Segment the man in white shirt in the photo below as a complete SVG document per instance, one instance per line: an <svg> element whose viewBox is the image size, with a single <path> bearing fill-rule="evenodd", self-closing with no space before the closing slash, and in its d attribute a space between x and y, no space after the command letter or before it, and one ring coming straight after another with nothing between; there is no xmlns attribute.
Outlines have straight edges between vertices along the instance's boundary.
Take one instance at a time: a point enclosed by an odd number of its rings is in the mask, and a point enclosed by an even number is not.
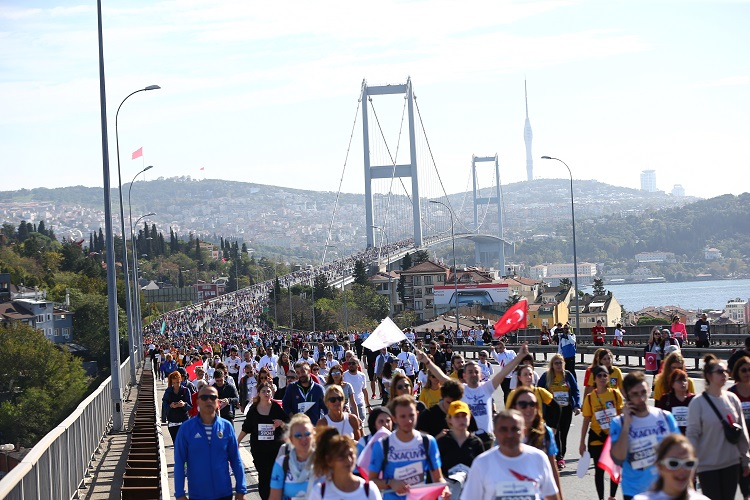
<svg viewBox="0 0 750 500"><path fill-rule="evenodd" d="M308 363L308 365L311 365L315 363L315 361L309 354L309 349L305 347L301 350L300 357L298 361L304 361Z"/></svg>
<svg viewBox="0 0 750 500"><path fill-rule="evenodd" d="M528 347L525 343L519 351L522 355L505 364L499 372L486 382L481 382L481 367L474 361L469 361L464 366L464 395L462 399L469 407L478 427L476 434L485 444L486 448L492 447L493 438L493 427L492 416L493 394L504 378L516 368L524 354L528 354ZM443 382L451 379L422 352L419 361L425 363L434 375Z"/></svg>
<svg viewBox="0 0 750 500"><path fill-rule="evenodd" d="M548 458L544 452L522 443L525 425L524 419L519 411L506 409L498 413L494 419L494 436L499 445L478 456L472 464L462 490L461 500L494 500L498 498L514 498L556 500L558 496L558 490Z"/></svg>
<svg viewBox="0 0 750 500"><path fill-rule="evenodd" d="M224 361L225 366L227 367L228 373L234 381L236 386L239 380L240 366L242 359L238 355L238 351L236 347L233 347L230 351L230 356L226 357Z"/></svg>
<svg viewBox="0 0 750 500"><path fill-rule="evenodd" d="M506 348L504 341L500 341L496 344L492 353L494 358L502 368L516 357L515 351ZM512 372L501 382L501 386L503 393L504 403L506 402L511 390L510 386L511 384Z"/></svg>
<svg viewBox="0 0 750 500"><path fill-rule="evenodd" d="M343 380L352 386L356 404L357 406L356 411L361 421L365 422L365 407L370 410L369 396L366 387L366 377L359 369L359 361L355 358L350 358L347 369L343 374ZM356 410L352 407L353 412Z"/></svg>
<svg viewBox="0 0 750 500"><path fill-rule="evenodd" d="M242 362L240 365L240 372L244 377L245 370L245 366L250 365L253 369L254 372L257 371L257 363L252 356L250 351L246 351Z"/></svg>
<svg viewBox="0 0 750 500"><path fill-rule="evenodd" d="M266 350L266 354L260 360L258 369L265 368L269 371L274 382L278 387L277 369L278 357L274 354L272 346Z"/></svg>
<svg viewBox="0 0 750 500"><path fill-rule="evenodd" d="M397 357L399 361L399 367L403 369L406 376L410 378L413 387L415 381L416 373L419 366L415 355L409 351L409 344L406 342L401 342L401 351Z"/></svg>

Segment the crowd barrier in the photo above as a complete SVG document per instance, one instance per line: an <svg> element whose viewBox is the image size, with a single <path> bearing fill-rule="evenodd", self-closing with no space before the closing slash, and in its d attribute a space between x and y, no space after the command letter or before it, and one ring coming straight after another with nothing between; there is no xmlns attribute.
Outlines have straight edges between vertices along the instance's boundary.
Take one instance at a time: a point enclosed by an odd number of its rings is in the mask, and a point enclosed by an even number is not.
<svg viewBox="0 0 750 500"><path fill-rule="evenodd" d="M41 439L29 452L14 469L9 472L0 482L0 498L11 500L68 499L76 495L85 478L89 466L105 434L111 427L113 410L111 390L112 380L109 376L93 393L78 405L71 415ZM120 366L120 378L123 388L131 383L128 357Z"/></svg>

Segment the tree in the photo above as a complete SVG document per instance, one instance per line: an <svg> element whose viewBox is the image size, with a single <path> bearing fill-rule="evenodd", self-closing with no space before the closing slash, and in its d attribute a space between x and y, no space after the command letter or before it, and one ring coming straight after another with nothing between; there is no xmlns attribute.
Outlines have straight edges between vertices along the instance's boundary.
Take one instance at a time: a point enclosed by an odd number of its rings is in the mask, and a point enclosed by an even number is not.
<svg viewBox="0 0 750 500"><path fill-rule="evenodd" d="M45 338L42 332L24 324L14 322L9 325L0 326L0 358L3 362L0 366L0 382L5 400L0 405L0 430L6 442L19 443L26 447L31 447L72 411L86 392L88 381L79 359L73 357L65 350L60 350Z"/></svg>
<svg viewBox="0 0 750 500"><path fill-rule="evenodd" d="M364 286L369 286L369 282L366 267L364 261L358 259L355 263L353 272L354 282L356 284Z"/></svg>
<svg viewBox="0 0 750 500"><path fill-rule="evenodd" d="M320 299L334 299L334 292L328 281L328 280L325 274L317 274L314 279L314 291L316 302Z"/></svg>
<svg viewBox="0 0 750 500"><path fill-rule="evenodd" d="M561 278L560 281L560 286L563 287L567 288L571 288L573 284L569 278Z"/></svg>
<svg viewBox="0 0 750 500"><path fill-rule="evenodd" d="M401 261L401 270L406 270L412 267L413 263L411 255L408 251L403 257Z"/></svg>
<svg viewBox="0 0 750 500"><path fill-rule="evenodd" d="M398 327L402 330L406 328L412 327L417 320L417 316L413 311L409 310L404 310L393 318L394 321Z"/></svg>
<svg viewBox="0 0 750 500"><path fill-rule="evenodd" d="M595 278L593 282L593 294L594 296L605 295L606 291L604 287L603 279L601 278Z"/></svg>
<svg viewBox="0 0 750 500"><path fill-rule="evenodd" d="M425 250L419 250L414 253L413 261L413 265L417 265L426 261L429 260L429 253Z"/></svg>

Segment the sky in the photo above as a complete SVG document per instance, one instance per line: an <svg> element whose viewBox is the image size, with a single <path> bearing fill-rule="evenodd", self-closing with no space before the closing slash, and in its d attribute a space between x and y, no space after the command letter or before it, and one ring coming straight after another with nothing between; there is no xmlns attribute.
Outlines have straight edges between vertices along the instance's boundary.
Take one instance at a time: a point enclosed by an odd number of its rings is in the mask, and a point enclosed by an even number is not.
<svg viewBox="0 0 750 500"><path fill-rule="evenodd" d="M655 169L658 188L669 193L679 183L690 196L709 197L746 191L750 181L747 141L750 136L750 58L750 1L667 0L419 0L370 2L318 1L261 2L244 0L103 1L104 48L110 160L116 186L115 114L122 100L133 91L155 84L162 89L136 93L122 107L118 118L122 179L128 183L145 165L153 165L146 178L185 176L223 179L327 191L364 192L361 115L357 111L363 78L371 85L404 83L410 76L436 167L449 194L465 190L473 156L499 155L502 185L526 179L524 84L527 80L535 178L562 178L568 173L561 163L539 159L544 154L565 160L575 177L638 189L641 170ZM4 0L0 9L0 190L78 185L103 186L96 2ZM373 97L390 148L398 141L403 99L399 96ZM142 146L144 157L132 161L131 154Z"/></svg>

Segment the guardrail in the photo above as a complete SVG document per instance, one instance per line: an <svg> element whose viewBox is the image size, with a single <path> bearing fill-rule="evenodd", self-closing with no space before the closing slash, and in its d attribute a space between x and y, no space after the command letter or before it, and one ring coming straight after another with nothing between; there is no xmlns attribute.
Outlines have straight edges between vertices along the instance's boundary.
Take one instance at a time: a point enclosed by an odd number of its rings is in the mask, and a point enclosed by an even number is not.
<svg viewBox="0 0 750 500"><path fill-rule="evenodd" d="M103 437L110 426L113 413L111 390L112 380L109 376L97 390L78 405L71 415L41 439L29 452L14 469L7 474L0 482L0 498L12 500L68 499L73 497L84 480L89 465ZM123 387L130 383L129 357L119 367Z"/></svg>

